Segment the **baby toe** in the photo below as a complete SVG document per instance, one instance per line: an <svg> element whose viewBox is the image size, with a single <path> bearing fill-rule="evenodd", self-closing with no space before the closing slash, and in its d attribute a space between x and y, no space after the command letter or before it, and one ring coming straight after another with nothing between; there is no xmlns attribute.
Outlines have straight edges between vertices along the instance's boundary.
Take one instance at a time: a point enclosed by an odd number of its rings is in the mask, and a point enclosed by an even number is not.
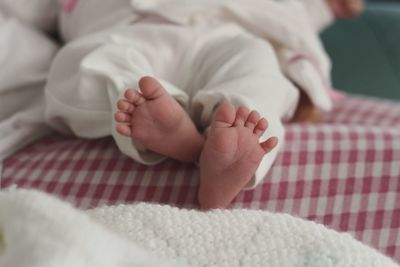
<svg viewBox="0 0 400 267"><path fill-rule="evenodd" d="M128 125L124 124L120 124L116 126L116 128L117 132L121 134L122 135L129 137L131 137L132 132L131 131L131 127Z"/></svg>
<svg viewBox="0 0 400 267"><path fill-rule="evenodd" d="M145 100L144 98L138 91L130 89L127 89L124 94L124 96L128 102L134 105L137 105L142 103L146 101Z"/></svg>
<svg viewBox="0 0 400 267"><path fill-rule="evenodd" d="M217 109L214 114L213 119L211 126L214 128L222 128L231 127L235 119L235 107L231 104L227 102L222 102Z"/></svg>
<svg viewBox="0 0 400 267"><path fill-rule="evenodd" d="M249 114L249 109L243 106L239 107L236 113L236 114L235 120L233 124L235 126L244 126L246 120Z"/></svg>
<svg viewBox="0 0 400 267"><path fill-rule="evenodd" d="M267 153L269 152L277 146L278 142L278 138L276 137L271 137L267 139L267 140L260 144L263 149L264 149L265 153Z"/></svg>
<svg viewBox="0 0 400 267"><path fill-rule="evenodd" d="M115 120L120 123L127 123L131 121L132 120L132 116L127 113L121 112L117 112L114 117L115 117Z"/></svg>
<svg viewBox="0 0 400 267"><path fill-rule="evenodd" d="M268 121L264 118L263 118L259 120L256 125L254 129L253 133L259 137L264 133L268 126Z"/></svg>
<svg viewBox="0 0 400 267"><path fill-rule="evenodd" d="M134 108L134 105L129 102L125 100L119 100L117 103L117 108L122 112L130 113L133 112Z"/></svg>
<svg viewBox="0 0 400 267"><path fill-rule="evenodd" d="M250 128L248 129L254 130L254 129L256 125L260 119L260 116L258 112L253 110L249 115L245 123L245 127Z"/></svg>

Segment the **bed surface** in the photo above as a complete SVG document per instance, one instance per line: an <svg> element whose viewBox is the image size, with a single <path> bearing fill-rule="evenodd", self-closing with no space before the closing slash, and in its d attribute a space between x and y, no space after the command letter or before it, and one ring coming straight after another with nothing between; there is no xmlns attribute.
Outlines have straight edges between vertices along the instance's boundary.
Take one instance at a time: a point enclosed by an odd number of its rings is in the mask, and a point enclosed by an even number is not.
<svg viewBox="0 0 400 267"><path fill-rule="evenodd" d="M314 125L288 124L285 145L273 167L264 180L255 190L241 192L232 204L231 208L244 208L261 209L276 212L285 212L322 223L337 230L349 232L359 240L400 261L400 103L360 97L350 97L336 105L335 109L322 124ZM196 193L198 182L198 172L195 166L190 164L183 164L170 160L152 167L148 167L135 162L120 153L111 138L87 140L53 134L16 153L3 162L1 185L2 189L14 185L26 188L36 188L59 196L72 202L82 209L121 203L132 203L141 201L163 203L189 208L197 208Z"/></svg>

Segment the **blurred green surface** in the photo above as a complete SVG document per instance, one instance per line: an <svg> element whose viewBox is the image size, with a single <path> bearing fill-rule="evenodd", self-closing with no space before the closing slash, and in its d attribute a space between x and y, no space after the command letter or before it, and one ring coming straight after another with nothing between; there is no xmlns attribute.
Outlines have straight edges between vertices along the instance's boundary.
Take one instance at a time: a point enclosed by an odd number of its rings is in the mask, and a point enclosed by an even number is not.
<svg viewBox="0 0 400 267"><path fill-rule="evenodd" d="M384 98L400 100L400 0L394 1L371 1L366 5L366 9L363 15L354 19L337 21L334 25L327 29L321 36L326 49L332 60L333 67L332 72L333 86L338 89L353 93L375 96Z"/></svg>

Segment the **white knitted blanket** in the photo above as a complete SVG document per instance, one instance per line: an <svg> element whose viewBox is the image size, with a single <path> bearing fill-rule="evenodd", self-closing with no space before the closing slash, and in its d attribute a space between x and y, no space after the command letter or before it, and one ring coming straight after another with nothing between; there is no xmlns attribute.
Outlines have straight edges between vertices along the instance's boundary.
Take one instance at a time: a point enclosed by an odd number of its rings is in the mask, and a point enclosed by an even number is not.
<svg viewBox="0 0 400 267"><path fill-rule="evenodd" d="M251 210L218 210L207 212L180 209L167 206L147 204L127 205L99 208L86 212L78 211L68 204L42 193L23 190L15 190L0 193L0 266L15 267L64 267L86 267L182 266L242 266L323 267L382 266L387 267L398 266L393 261L355 240L349 234L341 234L317 224L287 215ZM165 261L166 257L173 261Z"/></svg>

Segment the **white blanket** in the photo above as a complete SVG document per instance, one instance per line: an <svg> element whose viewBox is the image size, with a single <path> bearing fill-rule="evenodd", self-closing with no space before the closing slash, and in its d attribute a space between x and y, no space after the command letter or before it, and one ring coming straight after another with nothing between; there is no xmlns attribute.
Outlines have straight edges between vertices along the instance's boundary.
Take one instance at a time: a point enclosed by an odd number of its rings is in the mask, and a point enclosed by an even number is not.
<svg viewBox="0 0 400 267"><path fill-rule="evenodd" d="M152 204L125 205L100 208L85 212L79 211L67 204L48 195L32 191L16 190L0 193L0 266L25 267L60 267L64 266L85 267L94 266L98 267L173 266L183 266L185 261L188 266L275 266L290 267L294 266L311 267L381 267L399 266L393 261L355 240L349 235L330 230L321 225L284 214L275 214L264 211L248 210L218 210L207 212L187 210ZM173 261L165 261L166 257Z"/></svg>
<svg viewBox="0 0 400 267"><path fill-rule="evenodd" d="M45 125L44 116L44 99L43 90L52 59L58 48L56 44L48 37L33 26L35 22L30 20L31 17L33 21L33 13L26 13L29 9L21 9L22 2L18 1L2 1L0 5L0 161L23 146L32 141L49 133L50 129ZM22 19L24 11L27 15L32 15L24 21ZM17 14L13 11L20 11L21 14ZM27 23L32 21L32 25Z"/></svg>
<svg viewBox="0 0 400 267"><path fill-rule="evenodd" d="M60 0L2 0L0 3L0 10L4 15L15 18L33 27L44 31L51 32L55 30L58 10Z"/></svg>

